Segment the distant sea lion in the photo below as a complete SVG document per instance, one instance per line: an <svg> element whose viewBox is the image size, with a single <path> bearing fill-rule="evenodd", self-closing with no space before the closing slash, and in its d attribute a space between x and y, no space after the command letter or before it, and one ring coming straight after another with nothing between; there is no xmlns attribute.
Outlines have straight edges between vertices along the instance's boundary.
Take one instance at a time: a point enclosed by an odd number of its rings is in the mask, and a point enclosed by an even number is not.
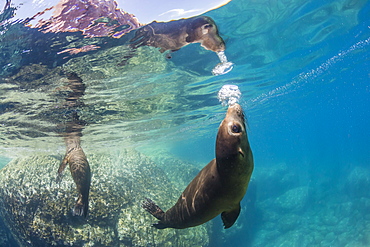
<svg viewBox="0 0 370 247"><path fill-rule="evenodd" d="M142 207L159 220L157 224L152 225L158 229L171 228L181 229L196 226L207 222L221 213L221 216L225 229L231 227L239 216L240 210L240 203L246 192L254 166L252 153L247 136L243 111L239 104L235 104L229 107L225 118L220 125L216 142L216 158L203 168L199 173L190 183L184 191L174 206L165 212L161 209L152 201L148 199L143 203Z"/></svg>
<svg viewBox="0 0 370 247"><path fill-rule="evenodd" d="M88 212L89 198L89 192L91 180L91 174L90 167L85 154L79 143L75 143L69 145L67 152L58 170L59 177L61 175L67 164L69 164L70 170L78 191L79 195L73 210L73 215L83 216L86 217Z"/></svg>
<svg viewBox="0 0 370 247"><path fill-rule="evenodd" d="M69 88L72 90L66 99L66 108L72 111L70 121L67 121L63 135L66 146L66 153L64 158L62 161L58 170L58 180L59 180L68 163L70 168L71 174L76 185L79 195L73 211L73 215L83 216L86 217L88 212L89 197L89 193L91 181L91 173L89 164L85 154L81 146L80 139L82 135L82 131L85 124L84 122L80 120L76 110L83 103L79 101L84 94L85 90L85 86L81 78L75 73L68 73L67 75Z"/></svg>
<svg viewBox="0 0 370 247"><path fill-rule="evenodd" d="M135 36L131 40L132 44L131 46L135 48L146 45L160 48L160 52L165 52L166 50L175 51L191 43L200 43L205 49L217 52L225 50L225 44L223 40L219 35L217 27L214 21L210 17L204 16L190 18L167 22L157 22L155 21L142 27L135 31Z"/></svg>

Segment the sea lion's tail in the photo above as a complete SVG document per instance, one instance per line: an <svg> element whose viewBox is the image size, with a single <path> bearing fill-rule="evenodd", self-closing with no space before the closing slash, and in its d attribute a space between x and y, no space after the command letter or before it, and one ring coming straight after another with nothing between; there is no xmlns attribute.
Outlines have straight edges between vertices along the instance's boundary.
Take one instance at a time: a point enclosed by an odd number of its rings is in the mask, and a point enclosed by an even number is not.
<svg viewBox="0 0 370 247"><path fill-rule="evenodd" d="M164 217L164 211L151 200L152 199L146 198L146 201L143 202L142 205L143 208L156 218L161 221ZM159 229L163 229L168 227L168 226L160 222L156 224L153 224L153 226Z"/></svg>
<svg viewBox="0 0 370 247"><path fill-rule="evenodd" d="M88 211L88 198L84 198L80 193L78 200L76 202L75 206L73 210L73 216L84 216L86 218Z"/></svg>

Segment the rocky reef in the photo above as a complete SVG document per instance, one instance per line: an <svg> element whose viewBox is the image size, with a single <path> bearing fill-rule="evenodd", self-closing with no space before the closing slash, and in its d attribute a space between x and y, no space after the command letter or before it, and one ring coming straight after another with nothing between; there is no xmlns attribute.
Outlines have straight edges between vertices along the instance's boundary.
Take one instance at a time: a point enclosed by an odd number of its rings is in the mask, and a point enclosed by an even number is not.
<svg viewBox="0 0 370 247"><path fill-rule="evenodd" d="M90 205L89 214L86 219L72 216L72 210L77 194L73 181L69 173L65 172L62 181L56 182L56 173L61 157L47 156L37 156L14 159L4 168L0 172L0 205L1 215L19 244L23 246L207 246L209 242L207 225L200 226L195 228L179 230L172 229L158 230L150 226L157 220L150 215L144 212L140 205L144 197L151 197L165 209L169 208L177 199L180 192L168 179L166 175L155 163L145 156L133 150L125 150L112 154L93 154L88 155L89 162L93 172L90 196Z"/></svg>

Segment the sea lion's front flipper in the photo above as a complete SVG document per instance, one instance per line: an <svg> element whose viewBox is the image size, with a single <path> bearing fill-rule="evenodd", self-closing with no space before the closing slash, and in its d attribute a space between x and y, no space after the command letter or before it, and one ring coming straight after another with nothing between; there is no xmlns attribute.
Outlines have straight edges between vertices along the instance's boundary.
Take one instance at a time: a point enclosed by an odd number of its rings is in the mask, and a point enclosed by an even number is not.
<svg viewBox="0 0 370 247"><path fill-rule="evenodd" d="M143 46L147 45L150 39L153 35L153 30L152 28L148 28L149 25L147 25L135 31L135 36L129 41L130 43L130 47L134 49L136 49L142 46Z"/></svg>
<svg viewBox="0 0 370 247"><path fill-rule="evenodd" d="M157 228L158 229L164 229L169 227L168 225L161 221L164 219L164 215L165 215L164 211L151 200L148 198L145 199L147 200L142 203L142 207L152 215L158 219L159 220L161 220L157 223L152 225L152 226Z"/></svg>
<svg viewBox="0 0 370 247"><path fill-rule="evenodd" d="M68 163L68 153L67 153L61 163L58 170L58 174L61 175L65 169Z"/></svg>
<svg viewBox="0 0 370 247"><path fill-rule="evenodd" d="M234 209L231 211L226 212L222 212L221 216L224 226L225 230L226 229L230 227L234 224L240 213L241 208L239 203L238 206Z"/></svg>
<svg viewBox="0 0 370 247"><path fill-rule="evenodd" d="M142 203L142 207L148 212L158 219L158 220L162 220L164 215L164 211L151 200L148 198L145 199L147 200Z"/></svg>
<svg viewBox="0 0 370 247"><path fill-rule="evenodd" d="M58 173L56 181L59 182L60 182L62 178L63 172L65 169L68 163L68 153L67 153L61 163L58 169Z"/></svg>

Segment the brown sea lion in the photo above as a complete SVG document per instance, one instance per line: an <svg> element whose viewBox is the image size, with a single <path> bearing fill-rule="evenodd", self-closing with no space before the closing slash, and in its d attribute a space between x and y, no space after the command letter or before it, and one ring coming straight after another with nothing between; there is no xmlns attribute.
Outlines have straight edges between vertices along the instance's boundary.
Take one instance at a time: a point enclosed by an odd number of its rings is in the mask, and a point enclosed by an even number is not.
<svg viewBox="0 0 370 247"><path fill-rule="evenodd" d="M86 217L88 212L89 197L89 193L91 181L91 173L89 164L85 154L81 146L80 139L85 123L79 119L77 112L78 106L83 105L80 99L84 94L85 90L85 86L81 78L75 73L68 73L67 75L69 88L72 90L66 99L66 108L72 111L71 116L67 123L66 121L65 130L62 134L66 145L66 153L64 158L62 161L58 170L58 180L60 180L65 167L69 164L71 174L76 185L79 195L73 211L73 215L83 216Z"/></svg>
<svg viewBox="0 0 370 247"><path fill-rule="evenodd" d="M61 175L67 164L69 164L71 174L76 185L79 195L73 210L73 215L83 216L86 217L88 212L89 193L91 180L91 173L89 164L83 150L78 142L72 143L74 141L70 141L69 145L68 145L66 154L58 170L59 177Z"/></svg>
<svg viewBox="0 0 370 247"><path fill-rule="evenodd" d="M131 39L131 46L135 48L147 45L159 48L162 53L167 50L175 51L191 43L199 43L206 49L216 52L225 51L225 44L223 40L219 35L217 27L214 21L210 17L204 16L190 18L167 22L157 22L155 21L136 30L134 38Z"/></svg>
<svg viewBox="0 0 370 247"><path fill-rule="evenodd" d="M240 210L240 203L246 192L254 166L252 153L247 136L243 111L239 104L235 104L229 107L225 118L220 125L216 142L216 158L203 168L199 173L190 183L184 191L174 206L165 212L148 198L141 206L160 221L156 224L152 225L158 229L171 228L176 228L180 229L197 226L210 220L221 213L221 216L225 229L231 227L239 216Z"/></svg>

